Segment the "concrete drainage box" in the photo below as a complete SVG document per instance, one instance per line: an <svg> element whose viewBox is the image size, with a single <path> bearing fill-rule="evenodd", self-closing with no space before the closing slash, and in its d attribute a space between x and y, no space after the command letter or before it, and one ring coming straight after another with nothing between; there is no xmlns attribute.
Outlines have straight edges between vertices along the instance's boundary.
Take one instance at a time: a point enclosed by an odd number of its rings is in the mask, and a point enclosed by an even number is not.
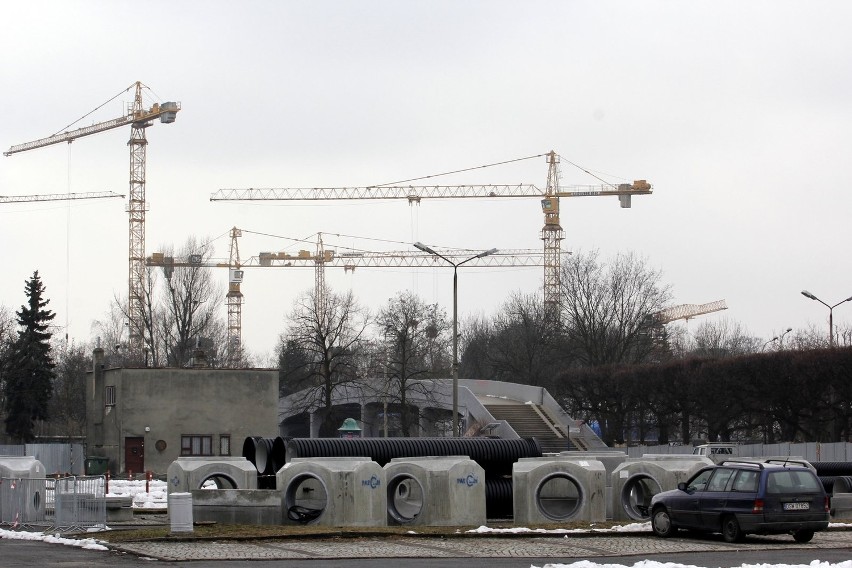
<svg viewBox="0 0 852 568"><path fill-rule="evenodd" d="M180 457L171 464L167 471L168 493L179 492L188 493L196 489L202 489L205 485L214 486L218 489L257 489L257 470L245 457L219 457Z"/></svg>
<svg viewBox="0 0 852 568"><path fill-rule="evenodd" d="M7 478L5 491L0 491L0 497L4 498L0 506L0 523L28 522L42 520L45 516L46 484L46 473L43 464L33 456L0 456L0 478ZM10 480L27 480L22 482L16 482Z"/></svg>
<svg viewBox="0 0 852 568"><path fill-rule="evenodd" d="M591 458L558 455L539 458L521 458L513 466L513 508L515 524L533 524L566 521L583 521L598 522L606 520L606 469L601 461Z"/></svg>
<svg viewBox="0 0 852 568"><path fill-rule="evenodd" d="M599 461L604 465L606 472L605 476L606 480L606 518L610 520L613 516L612 503L613 503L611 479L613 471L628 459L628 455L623 451L612 449L613 450L599 449L601 450L582 451L578 450L564 451L557 454L560 456L582 459L593 459Z"/></svg>
<svg viewBox="0 0 852 568"><path fill-rule="evenodd" d="M30 456L0 456L0 478L24 478L28 479L35 478L42 478L46 477L45 469L42 463L34 457Z"/></svg>
<svg viewBox="0 0 852 568"><path fill-rule="evenodd" d="M277 472L277 483L284 524L310 524L326 526L359 526L364 527L385 526L386 507L385 480L384 472L378 464L365 457L316 457L312 458L293 458Z"/></svg>
<svg viewBox="0 0 852 568"><path fill-rule="evenodd" d="M646 455L639 458L629 458L611 474L613 520L618 521L628 520L645 521L650 519L648 509L652 496L658 493L676 488L679 482L685 481L701 468L715 464L708 457L697 455L662 454L658 455Z"/></svg>
<svg viewBox="0 0 852 568"><path fill-rule="evenodd" d="M442 456L438 457L420 457L394 458L384 468L387 485L387 521L389 525L458 526L481 526L486 523L485 474L481 466L466 456Z"/></svg>

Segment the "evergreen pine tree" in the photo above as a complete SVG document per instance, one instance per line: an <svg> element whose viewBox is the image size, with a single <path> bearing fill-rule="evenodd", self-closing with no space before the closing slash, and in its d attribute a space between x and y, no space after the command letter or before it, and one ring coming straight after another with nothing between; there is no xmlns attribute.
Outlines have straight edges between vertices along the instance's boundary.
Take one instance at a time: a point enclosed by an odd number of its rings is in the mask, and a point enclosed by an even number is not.
<svg viewBox="0 0 852 568"><path fill-rule="evenodd" d="M31 279L27 280L24 288L29 302L17 312L18 336L3 362L2 375L5 389L6 433L23 444L34 440L34 421L48 419L48 403L51 396L54 376L54 364L51 355L49 324L56 315L45 308L50 300L43 298L45 288L36 270Z"/></svg>

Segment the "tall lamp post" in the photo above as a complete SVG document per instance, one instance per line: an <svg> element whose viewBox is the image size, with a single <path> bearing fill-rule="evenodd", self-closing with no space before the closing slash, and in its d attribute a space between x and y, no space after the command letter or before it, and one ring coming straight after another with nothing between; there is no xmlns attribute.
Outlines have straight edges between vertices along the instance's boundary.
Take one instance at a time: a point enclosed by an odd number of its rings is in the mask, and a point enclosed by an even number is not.
<svg viewBox="0 0 852 568"><path fill-rule="evenodd" d="M829 317L830 339L830 347L834 347L833 317L833 309L843 303L847 302L852 301L852 296L849 297L831 306L818 298L807 290L804 290L800 293L809 299L817 301L822 304L829 308Z"/></svg>
<svg viewBox="0 0 852 568"><path fill-rule="evenodd" d="M496 253L499 249L493 248L456 263L424 244L416 241L413 245L418 249L440 258L449 264L453 266L454 271L453 276L453 349L452 372L452 397L453 429L453 437L459 437L458 408L458 317L457 271L459 267L470 261Z"/></svg>

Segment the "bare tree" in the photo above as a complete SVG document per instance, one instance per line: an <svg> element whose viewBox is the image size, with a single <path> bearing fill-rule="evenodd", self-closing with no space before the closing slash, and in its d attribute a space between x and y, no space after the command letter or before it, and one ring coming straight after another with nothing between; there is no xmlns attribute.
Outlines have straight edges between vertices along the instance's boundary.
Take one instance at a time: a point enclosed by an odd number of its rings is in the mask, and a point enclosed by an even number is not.
<svg viewBox="0 0 852 568"><path fill-rule="evenodd" d="M435 304L428 304L411 292L407 291L399 293L386 304L377 317L379 331L385 339L386 360L384 376L387 380L385 388L381 395L399 412L401 433L406 437L412 435L412 429L418 422L419 414L416 407L411 404L411 396L418 395L427 400L434 400L435 382L422 380L438 378L442 374L446 377L450 372L450 359L448 351L452 338L452 326L448 323L446 313Z"/></svg>
<svg viewBox="0 0 852 568"><path fill-rule="evenodd" d="M175 257L183 262L164 271L165 281L159 306L153 310L156 323L154 327L158 333L167 364L171 366L184 366L188 364L200 342L202 337L206 339L205 347L213 350L206 355L213 361L219 351L223 351L225 347L217 333L222 326L220 317L224 288L215 283L211 269L203 266L212 256L212 247L198 243L194 237L190 237Z"/></svg>
<svg viewBox="0 0 852 568"><path fill-rule="evenodd" d="M85 384L86 375L91 367L91 358L90 349L85 345L70 345L57 349L57 364L55 370L53 393L49 404L50 426L51 432L55 435L72 438L78 438L85 435L86 423Z"/></svg>
<svg viewBox="0 0 852 568"><path fill-rule="evenodd" d="M126 310L116 297L110 305L109 309L102 318L93 322L91 328L93 346L104 348L104 367L122 367L131 365L131 356L128 351L127 346L129 327Z"/></svg>
<svg viewBox="0 0 852 568"><path fill-rule="evenodd" d="M801 350L828 348L830 345L830 338L828 333L823 325L818 326L812 323L808 327L795 330L786 340L786 344L789 348ZM834 332L834 338L835 346L840 347L846 347L852 345L852 328L848 325L836 326Z"/></svg>
<svg viewBox="0 0 852 568"><path fill-rule="evenodd" d="M489 356L489 351L494 332L492 321L484 316L475 316L467 319L460 327L460 358L459 373L461 379L481 379L490 380L494 378L494 373Z"/></svg>
<svg viewBox="0 0 852 568"><path fill-rule="evenodd" d="M491 326L492 334L487 351L487 358L493 374L491 379L540 386L548 386L565 364L568 355L563 338L552 324L544 304L539 294L523 294L518 292L511 295L498 311Z"/></svg>
<svg viewBox="0 0 852 568"><path fill-rule="evenodd" d="M194 237L189 237L176 255L171 247L162 247L165 256L174 258L174 264L147 268L142 307L142 329L143 349L141 353L129 352L130 319L126 300L116 298L107 316L93 325L93 332L106 341L106 353L113 352L113 362L122 365L184 366L188 364L198 349L203 349L208 366L223 366L227 344L227 331L222 314L222 302L225 294L223 286L216 283L209 265L213 250L209 243L199 244ZM248 357L240 357L239 362L246 362Z"/></svg>
<svg viewBox="0 0 852 568"><path fill-rule="evenodd" d="M645 361L654 350L650 315L662 310L671 298L670 287L662 283L662 272L648 266L646 261L632 253L617 254L609 264L599 260L597 251L576 254L563 263L561 275L561 298L565 331L578 359L589 365L620 363L636 363Z"/></svg>
<svg viewBox="0 0 852 568"><path fill-rule="evenodd" d="M722 357L729 357L753 353L760 351L762 345L760 339L750 335L747 330L740 323L728 318L723 318L714 321L706 320L701 322L694 331L690 340L690 354L694 356L715 358Z"/></svg>
<svg viewBox="0 0 852 568"><path fill-rule="evenodd" d="M337 426L331 411L335 393L353 385L358 386L361 378L357 372L361 347L369 322L368 312L357 304L352 293L336 294L326 287L319 292L315 289L300 295L295 302L295 306L288 316L286 329L282 337L281 356L281 388L286 391L299 394L298 405L306 411L320 410L323 420L320 430L320 436L335 435Z"/></svg>

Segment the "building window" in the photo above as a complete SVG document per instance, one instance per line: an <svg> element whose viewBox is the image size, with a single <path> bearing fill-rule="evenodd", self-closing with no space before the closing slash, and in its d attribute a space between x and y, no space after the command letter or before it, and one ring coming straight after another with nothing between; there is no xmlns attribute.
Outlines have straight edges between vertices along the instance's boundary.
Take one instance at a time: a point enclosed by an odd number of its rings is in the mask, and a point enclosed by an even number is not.
<svg viewBox="0 0 852 568"><path fill-rule="evenodd" d="M105 406L115 406L116 402L116 395L115 386L110 385L105 387L104 396L104 402Z"/></svg>
<svg viewBox="0 0 852 568"><path fill-rule="evenodd" d="M224 434L219 436L219 456L231 456L231 444L230 435Z"/></svg>
<svg viewBox="0 0 852 568"><path fill-rule="evenodd" d="M212 435L181 435L181 456L212 456Z"/></svg>

